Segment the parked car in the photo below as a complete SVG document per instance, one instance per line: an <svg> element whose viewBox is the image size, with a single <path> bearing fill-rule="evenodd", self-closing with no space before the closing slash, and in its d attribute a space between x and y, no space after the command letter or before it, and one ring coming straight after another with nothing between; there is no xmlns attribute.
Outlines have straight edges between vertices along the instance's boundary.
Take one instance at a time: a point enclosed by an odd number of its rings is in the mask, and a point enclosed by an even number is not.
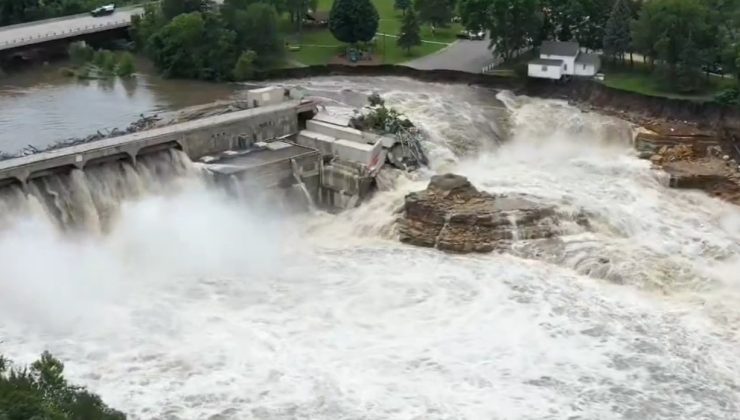
<svg viewBox="0 0 740 420"><path fill-rule="evenodd" d="M98 17L110 15L114 13L115 9L115 5L113 4L110 4L102 6L92 10L90 13L93 17Z"/></svg>
<svg viewBox="0 0 740 420"><path fill-rule="evenodd" d="M723 67L718 63L711 63L713 64L708 64L702 65L702 69L704 72L722 75L724 74Z"/></svg>
<svg viewBox="0 0 740 420"><path fill-rule="evenodd" d="M473 40L483 40L485 37L485 31L472 31L466 30L468 31L463 31L458 34L457 37L459 38Z"/></svg>

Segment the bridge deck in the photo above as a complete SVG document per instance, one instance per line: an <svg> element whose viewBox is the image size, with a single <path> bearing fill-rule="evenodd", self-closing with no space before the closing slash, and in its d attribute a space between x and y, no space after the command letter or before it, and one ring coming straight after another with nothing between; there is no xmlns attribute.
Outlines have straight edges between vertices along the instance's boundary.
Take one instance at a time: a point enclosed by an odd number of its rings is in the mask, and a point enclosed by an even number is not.
<svg viewBox="0 0 740 420"><path fill-rule="evenodd" d="M42 43L50 41L126 27L130 26L132 16L144 13L142 8L119 9L111 15L102 17L93 17L89 15L77 15L64 18L59 18L8 26L0 27L0 51Z"/></svg>
<svg viewBox="0 0 740 420"><path fill-rule="evenodd" d="M50 41L116 29L130 26L132 16L143 14L144 8L131 6L118 9L111 15L98 17L93 17L88 14L84 14L61 17L0 27L0 51L38 44ZM214 0L217 5L223 4L223 0Z"/></svg>

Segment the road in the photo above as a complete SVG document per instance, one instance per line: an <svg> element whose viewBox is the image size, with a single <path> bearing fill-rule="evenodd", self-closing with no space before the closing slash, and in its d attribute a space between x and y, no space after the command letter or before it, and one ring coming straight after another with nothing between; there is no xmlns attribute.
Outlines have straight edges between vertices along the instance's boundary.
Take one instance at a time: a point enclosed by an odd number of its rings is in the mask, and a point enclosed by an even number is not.
<svg viewBox="0 0 740 420"><path fill-rule="evenodd" d="M51 19L15 25L0 27L0 51L13 48L45 42L52 40L66 38L79 35L129 26L131 21L131 17L143 13L143 8L118 9L112 15L101 17L93 17L88 14Z"/></svg>
<svg viewBox="0 0 740 420"><path fill-rule="evenodd" d="M142 7L125 7L116 10L111 16L93 17L89 14L75 15L0 27L0 51L75 36L130 26L132 16L142 14L144 10ZM215 4L222 4L224 0L215 0Z"/></svg>
<svg viewBox="0 0 740 420"><path fill-rule="evenodd" d="M492 52L488 49L489 39L484 40L459 40L447 47L433 54L404 63L404 65L414 68L422 70L444 69L462 71L472 73L480 73L482 68L493 61Z"/></svg>

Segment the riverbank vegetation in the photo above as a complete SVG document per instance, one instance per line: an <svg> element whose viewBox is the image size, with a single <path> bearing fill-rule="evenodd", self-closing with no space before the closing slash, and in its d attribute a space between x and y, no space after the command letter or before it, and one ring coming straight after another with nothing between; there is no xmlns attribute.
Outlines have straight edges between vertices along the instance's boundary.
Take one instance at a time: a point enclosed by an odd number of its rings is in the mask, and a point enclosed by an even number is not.
<svg viewBox="0 0 740 420"><path fill-rule="evenodd" d="M64 364L46 351L40 358L28 367L16 367L0 355L0 420L27 420L31 419L50 420L126 420L126 415L107 406L98 395L92 393L81 387L69 384L64 377Z"/></svg>
<svg viewBox="0 0 740 420"><path fill-rule="evenodd" d="M150 58L165 77L190 78L209 80L241 80L258 69L268 68L282 58L283 44L278 28L278 13L273 3L245 0L226 0L221 8L212 2L197 0L164 0L160 3L147 5L143 16L134 19L132 33L138 49Z"/></svg>
<svg viewBox="0 0 740 420"><path fill-rule="evenodd" d="M488 29L491 33L491 48L506 59L512 58L520 51L535 48L544 40L577 41L586 49L603 52L607 62L606 85L645 94L701 99L710 97L737 83L740 73L740 0L570 0L459 0L458 9L462 22L471 30ZM730 79L712 76L712 72L733 75Z"/></svg>
<svg viewBox="0 0 740 420"><path fill-rule="evenodd" d="M112 0L0 0L0 26L22 23L49 18L53 18L89 12L95 8L112 2ZM117 6L134 3L136 0L115 0Z"/></svg>
<svg viewBox="0 0 740 420"><path fill-rule="evenodd" d="M106 79L116 77L127 78L132 77L136 69L133 55L129 52L114 52L102 49L97 51L83 41L71 43L67 50L73 67L66 67L62 70L65 75L76 77L82 79Z"/></svg>

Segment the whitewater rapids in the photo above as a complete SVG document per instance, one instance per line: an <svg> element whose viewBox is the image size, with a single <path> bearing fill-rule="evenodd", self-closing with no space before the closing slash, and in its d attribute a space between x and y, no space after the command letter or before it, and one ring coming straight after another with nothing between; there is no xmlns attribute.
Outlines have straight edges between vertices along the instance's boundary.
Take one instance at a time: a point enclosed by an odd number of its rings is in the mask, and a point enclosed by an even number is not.
<svg viewBox="0 0 740 420"><path fill-rule="evenodd" d="M166 188L147 189L157 174L135 175L136 194L124 194L115 221L104 233L62 233L34 199L22 205L24 215L4 222L0 238L0 353L27 363L46 348L64 361L71 381L83 384L135 419L635 419L735 420L740 412L740 260L740 210L701 193L667 190L664 177L636 158L630 144L632 127L621 121L581 111L561 102L530 99L468 86L430 84L395 78L321 78L298 82L308 94L323 101L329 112L348 113L375 89L428 132L432 169L414 179L403 178L360 208L339 215L291 213L228 199L202 182L195 167ZM397 244L393 223L405 193L425 187L430 174L449 171L468 176L479 190L533 194L544 202L588 214L594 229L553 243L520 245L510 254L459 256Z"/></svg>

